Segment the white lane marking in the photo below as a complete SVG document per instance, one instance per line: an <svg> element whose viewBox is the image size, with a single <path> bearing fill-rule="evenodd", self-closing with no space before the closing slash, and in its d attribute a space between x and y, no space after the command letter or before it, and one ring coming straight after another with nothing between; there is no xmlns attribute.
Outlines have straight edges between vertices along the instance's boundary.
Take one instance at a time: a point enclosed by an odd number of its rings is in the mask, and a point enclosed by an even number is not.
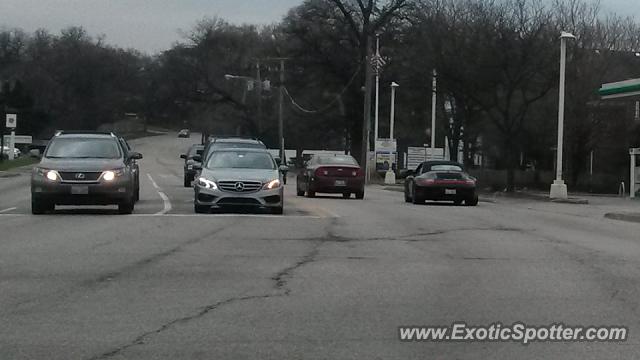
<svg viewBox="0 0 640 360"><path fill-rule="evenodd" d="M154 180L148 172L147 175L152 184L156 189L160 189L160 188L156 182Z"/></svg>
<svg viewBox="0 0 640 360"><path fill-rule="evenodd" d="M0 213L4 213L14 210L18 209L15 207L10 207L12 208L8 208L6 209L0 210Z"/></svg>
<svg viewBox="0 0 640 360"><path fill-rule="evenodd" d="M172 207L169 197L163 192L160 190L162 190L154 180L152 176L148 173L147 174L147 175L149 179L152 184L156 189L159 196L162 198L163 202L163 210L160 211L152 215L164 215L171 211Z"/></svg>
<svg viewBox="0 0 640 360"><path fill-rule="evenodd" d="M164 215L171 211L172 207L171 203L168 197L164 192L160 191L158 191L158 193L162 199L163 201L163 210L160 211L153 215Z"/></svg>

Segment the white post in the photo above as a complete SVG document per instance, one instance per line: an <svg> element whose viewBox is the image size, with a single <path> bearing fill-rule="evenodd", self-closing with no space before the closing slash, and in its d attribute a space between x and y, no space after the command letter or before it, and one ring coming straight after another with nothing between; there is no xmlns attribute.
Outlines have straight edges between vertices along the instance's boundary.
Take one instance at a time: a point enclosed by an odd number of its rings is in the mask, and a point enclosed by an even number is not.
<svg viewBox="0 0 640 360"><path fill-rule="evenodd" d="M374 153L375 151L375 142L379 137L378 131L379 117L379 82L380 78L379 73L379 67L376 72L375 85L375 95L374 130ZM379 45L379 33L376 36L376 59L380 58Z"/></svg>
<svg viewBox="0 0 640 360"><path fill-rule="evenodd" d="M636 153L632 150L630 157L630 187L629 185L630 193L630 198L635 198L635 188L636 178L635 174L636 164Z"/></svg>
<svg viewBox="0 0 640 360"><path fill-rule="evenodd" d="M391 99L390 120L390 129L389 136L392 141L394 138L394 127L395 107L395 92L397 86L398 86L395 82L391 82Z"/></svg>
<svg viewBox="0 0 640 360"><path fill-rule="evenodd" d="M12 130L10 135L9 148L8 159L10 160L14 160L14 156L15 140L15 130Z"/></svg>
<svg viewBox="0 0 640 360"><path fill-rule="evenodd" d="M435 153L436 129L436 113L437 91L437 73L435 69L433 69L432 86L432 99L431 123L431 158L432 160Z"/></svg>
<svg viewBox="0 0 640 360"><path fill-rule="evenodd" d="M563 166L562 162L563 156L563 139L564 117L565 79L566 57L566 40L569 38L576 38L571 34L562 32L560 39L561 41L560 64L559 96L558 117L558 132L557 149L556 172L556 179L551 186L550 193L550 198L557 199L566 199L568 196L567 191L567 187L562 178L562 172Z"/></svg>

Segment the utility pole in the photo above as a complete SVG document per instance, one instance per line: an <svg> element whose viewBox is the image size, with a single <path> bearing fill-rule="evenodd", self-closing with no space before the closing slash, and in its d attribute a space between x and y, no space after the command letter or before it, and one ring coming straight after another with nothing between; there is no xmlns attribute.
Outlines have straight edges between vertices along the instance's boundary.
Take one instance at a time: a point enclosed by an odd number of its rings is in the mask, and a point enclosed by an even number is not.
<svg viewBox="0 0 640 360"><path fill-rule="evenodd" d="M365 42L366 50L366 57L364 62L365 70L365 79L364 110L364 114L362 130L362 147L361 164L366 173L366 181L369 181L370 174L368 164L368 154L370 145L369 134L370 130L371 110L372 80L372 68L371 59L372 55L371 42L371 36L367 35Z"/></svg>
<svg viewBox="0 0 640 360"><path fill-rule="evenodd" d="M279 119L278 132L280 148L279 155L281 160L281 164L286 165L285 154L284 131L284 117L283 110L284 92L285 70L285 59L281 57L280 62L280 75L279 108Z"/></svg>
<svg viewBox="0 0 640 360"><path fill-rule="evenodd" d="M376 66L375 91L375 104L374 127L374 145L379 137L378 129L379 123L379 89L380 71L379 66L377 63ZM380 53L379 48L380 44L380 40L379 38L380 34L376 34L376 59L380 59ZM374 148L375 150L375 145Z"/></svg>
<svg viewBox="0 0 640 360"><path fill-rule="evenodd" d="M256 64L256 70L257 74L256 75L257 84L256 88L257 98L257 105L258 109L257 110L258 114L257 119L257 126L258 136L260 136L262 131L262 125L261 127L262 117L262 89L261 70L261 66L260 59L257 59Z"/></svg>

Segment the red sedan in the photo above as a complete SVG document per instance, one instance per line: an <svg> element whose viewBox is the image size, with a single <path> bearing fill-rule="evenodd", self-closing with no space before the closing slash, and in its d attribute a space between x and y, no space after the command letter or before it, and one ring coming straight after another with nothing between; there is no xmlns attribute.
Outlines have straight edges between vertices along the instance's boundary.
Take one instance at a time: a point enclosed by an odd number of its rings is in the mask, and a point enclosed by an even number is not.
<svg viewBox="0 0 640 360"><path fill-rule="evenodd" d="M342 194L344 198L349 198L353 192L357 199L364 199L364 172L360 167L357 161L351 155L316 155L311 158L305 167L297 176L297 195L302 196L315 197L315 193L333 193Z"/></svg>

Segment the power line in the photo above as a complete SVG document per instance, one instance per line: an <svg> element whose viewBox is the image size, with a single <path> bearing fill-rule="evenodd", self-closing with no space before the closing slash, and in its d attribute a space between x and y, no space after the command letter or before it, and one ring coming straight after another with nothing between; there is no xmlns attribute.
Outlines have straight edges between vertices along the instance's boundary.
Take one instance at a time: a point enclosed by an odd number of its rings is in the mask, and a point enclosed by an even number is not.
<svg viewBox="0 0 640 360"><path fill-rule="evenodd" d="M335 103L339 101L339 99L349 88L353 83L357 77L361 69L360 65L351 78L342 90L338 93L336 98L322 108L314 110L307 109L298 104L297 102L291 95L286 87L283 87L284 92L290 100L292 105L299 111L309 114L315 114L324 112L331 108Z"/></svg>

